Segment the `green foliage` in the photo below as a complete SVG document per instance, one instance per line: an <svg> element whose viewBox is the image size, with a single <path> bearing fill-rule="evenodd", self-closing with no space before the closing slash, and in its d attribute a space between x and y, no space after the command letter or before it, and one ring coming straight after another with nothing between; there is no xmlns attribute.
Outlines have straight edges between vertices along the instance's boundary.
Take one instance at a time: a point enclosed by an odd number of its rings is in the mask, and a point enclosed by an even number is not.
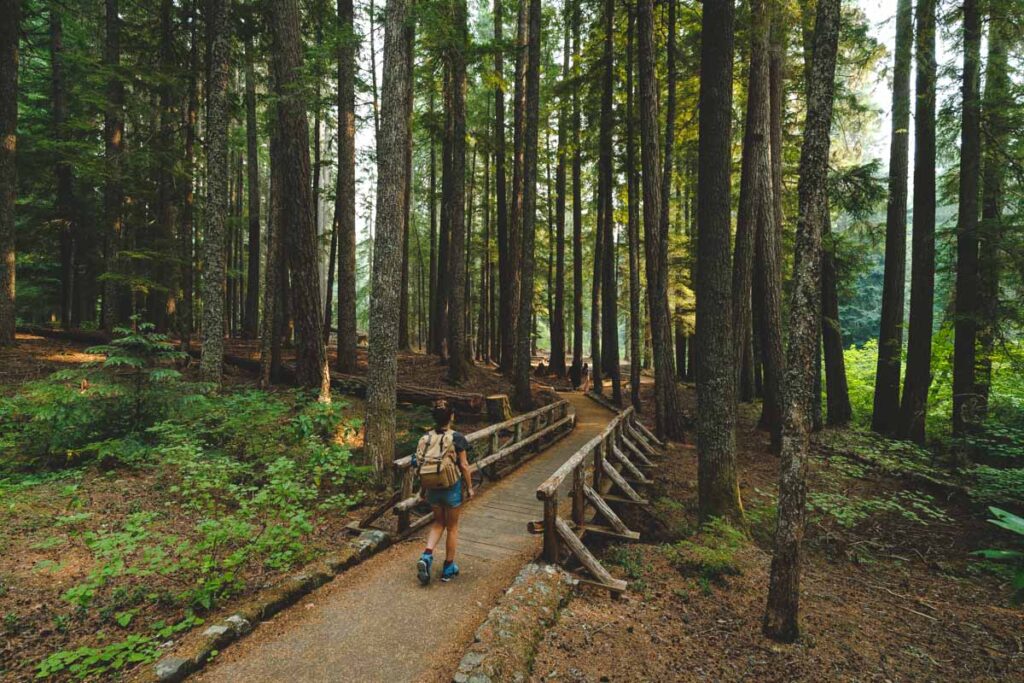
<svg viewBox="0 0 1024 683"><path fill-rule="evenodd" d="M1014 599L1019 602L1024 600L1024 550L988 549L974 552L974 555L990 560L1007 563L1014 568L1014 576L1012 582L1014 593ZM1018 545L1024 548L1024 518L999 508L991 507L989 509L994 518L987 521L1012 533Z"/></svg>
<svg viewBox="0 0 1024 683"><path fill-rule="evenodd" d="M930 521L949 521L948 515L934 505L934 500L930 495L908 490L903 490L872 497L853 497L843 492L824 492L816 491L808 493L808 505L812 513L812 520L819 524L830 520L845 529L851 529L880 516L887 515L901 518L906 522L927 526Z"/></svg>
<svg viewBox="0 0 1024 683"><path fill-rule="evenodd" d="M673 566L683 574L696 576L709 582L722 582L726 577L739 575L741 572L736 553L749 543L744 533L721 518L714 518L702 526L694 540L683 540L665 547L666 555Z"/></svg>
<svg viewBox="0 0 1024 683"><path fill-rule="evenodd" d="M1024 501L1024 468L996 468L984 465L978 465L969 469L968 473L973 480L969 490L971 497L978 501L988 503L1019 503Z"/></svg>

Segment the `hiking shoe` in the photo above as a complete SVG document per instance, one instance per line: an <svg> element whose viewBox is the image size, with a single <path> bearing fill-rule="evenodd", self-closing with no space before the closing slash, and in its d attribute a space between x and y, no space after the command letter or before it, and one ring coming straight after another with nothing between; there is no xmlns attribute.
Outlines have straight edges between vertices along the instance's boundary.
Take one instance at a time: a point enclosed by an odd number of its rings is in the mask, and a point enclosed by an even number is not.
<svg viewBox="0 0 1024 683"><path fill-rule="evenodd" d="M417 575L420 582L423 586L429 584L431 576L431 570L433 555L424 553L418 561L417 564Z"/></svg>
<svg viewBox="0 0 1024 683"><path fill-rule="evenodd" d="M458 565L453 562L443 567L441 582L448 582L460 574Z"/></svg>

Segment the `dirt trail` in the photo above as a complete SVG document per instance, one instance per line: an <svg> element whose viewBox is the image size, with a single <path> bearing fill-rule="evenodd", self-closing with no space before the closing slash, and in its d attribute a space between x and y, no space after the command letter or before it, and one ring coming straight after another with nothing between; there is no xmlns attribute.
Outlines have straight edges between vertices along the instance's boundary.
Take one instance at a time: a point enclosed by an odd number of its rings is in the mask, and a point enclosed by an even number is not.
<svg viewBox="0 0 1024 683"><path fill-rule="evenodd" d="M612 414L580 394L566 394L578 419L574 431L471 502L463 515L458 560L462 574L452 583L442 584L435 578L445 554L438 547L434 580L426 589L415 578L415 562L422 550L422 539L416 538L392 548L342 576L259 628L256 632L222 655L196 679L209 682L264 681L385 681L389 682L450 680L461 653L495 601L527 559L538 554L540 539L526 533L526 521L542 518L542 509L534 490L567 458L605 426Z"/></svg>

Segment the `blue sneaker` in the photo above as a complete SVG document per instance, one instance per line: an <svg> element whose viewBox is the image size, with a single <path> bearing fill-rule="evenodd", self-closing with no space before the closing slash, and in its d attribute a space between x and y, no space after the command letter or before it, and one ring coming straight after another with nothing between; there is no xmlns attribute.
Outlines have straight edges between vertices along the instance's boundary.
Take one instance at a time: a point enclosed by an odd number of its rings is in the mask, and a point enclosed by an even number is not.
<svg viewBox="0 0 1024 683"><path fill-rule="evenodd" d="M453 562L445 565L442 572L441 581L444 582L448 582L460 574L458 565Z"/></svg>
<svg viewBox="0 0 1024 683"><path fill-rule="evenodd" d="M417 575L420 582L423 586L429 584L431 576L431 569L433 558L432 554L423 553L417 563Z"/></svg>

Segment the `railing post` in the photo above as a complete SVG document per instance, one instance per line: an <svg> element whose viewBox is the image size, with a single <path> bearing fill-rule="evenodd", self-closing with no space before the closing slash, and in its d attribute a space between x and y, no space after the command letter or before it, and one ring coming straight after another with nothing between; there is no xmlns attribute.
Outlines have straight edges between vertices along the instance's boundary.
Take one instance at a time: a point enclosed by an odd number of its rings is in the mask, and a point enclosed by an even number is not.
<svg viewBox="0 0 1024 683"><path fill-rule="evenodd" d="M585 463L582 463L573 470L572 509L572 519L579 529L584 524L585 508Z"/></svg>
<svg viewBox="0 0 1024 683"><path fill-rule="evenodd" d="M500 448L500 442L499 433L497 430L492 433L490 440L490 450L488 454L489 455L496 453Z"/></svg>
<svg viewBox="0 0 1024 683"><path fill-rule="evenodd" d="M521 421L514 424L514 439L513 443L518 443L522 441L523 435L523 422Z"/></svg>
<svg viewBox="0 0 1024 683"><path fill-rule="evenodd" d="M600 492L601 481L604 475L603 472L603 464L605 444L605 440L602 439L595 449L593 461L594 470L593 475L593 485L594 489Z"/></svg>
<svg viewBox="0 0 1024 683"><path fill-rule="evenodd" d="M401 487L401 495L400 500L405 500L413 496L413 482L414 474L412 466L404 469L403 472ZM400 533L406 531L410 525L410 511L401 511L398 516L398 530Z"/></svg>
<svg viewBox="0 0 1024 683"><path fill-rule="evenodd" d="M551 564L557 564L559 557L559 542L556 521L558 514L557 494L544 499L544 560Z"/></svg>

